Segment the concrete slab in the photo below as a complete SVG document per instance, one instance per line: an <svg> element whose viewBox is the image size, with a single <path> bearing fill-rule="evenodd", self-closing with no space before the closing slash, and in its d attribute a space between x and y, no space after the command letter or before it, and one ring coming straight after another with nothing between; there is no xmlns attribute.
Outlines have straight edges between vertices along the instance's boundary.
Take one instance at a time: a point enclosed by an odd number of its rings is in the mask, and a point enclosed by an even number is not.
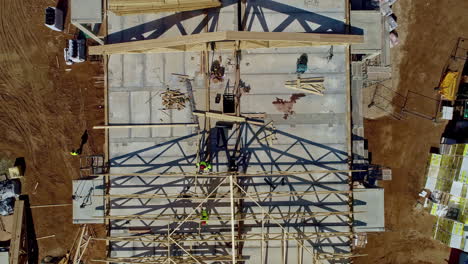
<svg viewBox="0 0 468 264"><path fill-rule="evenodd" d="M240 98L241 112L266 113L266 121L273 120L277 138L271 146L259 139L267 132L258 133L259 126L242 126L241 152L237 158L239 167L248 164L248 173L259 171L347 169L347 163L346 92L346 54L343 46L316 46L312 47L243 50L240 65L241 79L252 88ZM117 123L161 123L198 122L191 113L194 109L206 110L206 91L199 52L183 53L111 55L109 65L109 121ZM199 140L208 137L191 128L155 128L135 130L111 131L109 149L112 173L195 172ZM117 42L200 33L205 30L212 31L237 30L237 3L223 0L224 8L209 10L206 21L202 11L118 17L109 13L109 42ZM245 27L253 31L318 32L344 32L345 5L343 1L292 0L287 3L272 1L247 1ZM155 177L112 177L111 194L179 194L190 191L192 195L210 192L220 181L204 179ZM281 177L257 177L246 180L242 186L249 192L270 192L273 187L264 180L270 179L276 191L348 190L348 174L322 173L308 175ZM331 195L307 195L300 197L257 197L256 201L272 213L302 212L350 211L345 194ZM197 201L182 199L136 199L112 198L110 215L129 215L140 214L157 216L162 214L187 215L198 205ZM309 69L302 77L320 76L325 78L325 96L307 95L298 99L291 109L295 112L284 120L284 114L273 103L277 98L288 100L298 92L284 88L284 81L296 79L296 61L305 52L309 57ZM350 228L344 217L334 216L280 221L290 232L296 232L298 228L306 232L348 232ZM211 84L210 91L211 110L221 110L221 105L214 103L215 97L234 85L235 73L233 52L210 52L209 61L220 60L225 68L224 81ZM150 228L152 233L167 233L167 220L111 220L111 236L128 235L131 228ZM111 256L164 255L168 250L158 245L150 246L139 243L112 243ZM181 111L163 109L160 95L166 88L178 89L192 95L192 104ZM306 247L310 249L316 247L325 252L349 252L348 240L343 238L310 241ZM179 232L229 232L229 222L211 219L208 225L201 228L196 220L184 225ZM230 154L212 144L213 171L226 171ZM258 242L246 242L242 254L252 263L260 263L261 250ZM275 241L266 245L265 254L268 263L281 263L281 242ZM211 200L204 204L211 214L230 213L229 200ZM296 243L289 241L287 247L287 262L309 259L306 250L300 254ZM223 243L210 243L206 246L197 244L197 253L224 250L228 255L230 251ZM245 222L248 233L262 233L261 222L250 220ZM263 213L255 203L246 199L242 209L249 213ZM181 83L174 79L173 73L189 75L191 82ZM228 132L230 149L236 142L236 132L234 128ZM281 228L271 222L263 232L282 232ZM226 184L219 188L218 193L227 193L230 188ZM207 146L201 145L202 155Z"/></svg>
<svg viewBox="0 0 468 264"><path fill-rule="evenodd" d="M95 178L97 179L75 180L73 182L73 199L72 203L73 207L73 224L104 224L104 188L104 178Z"/></svg>
<svg viewBox="0 0 468 264"><path fill-rule="evenodd" d="M357 232L381 232L385 231L384 216L384 191L381 187L377 189L365 189L361 192L354 192L354 211L362 211L366 212L355 215L354 222L354 230Z"/></svg>

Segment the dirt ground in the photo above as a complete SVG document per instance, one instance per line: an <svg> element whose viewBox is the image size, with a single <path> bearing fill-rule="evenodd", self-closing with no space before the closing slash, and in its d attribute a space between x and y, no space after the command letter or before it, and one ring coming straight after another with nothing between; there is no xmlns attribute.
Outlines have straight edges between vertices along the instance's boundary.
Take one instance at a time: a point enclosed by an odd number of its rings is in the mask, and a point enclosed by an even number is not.
<svg viewBox="0 0 468 264"><path fill-rule="evenodd" d="M25 157L27 167L23 183L23 191L29 195L31 205L71 203L71 180L78 178L79 159L69 155L69 151L78 146L82 134L87 128L91 137L85 150L88 153L102 153L103 135L91 129L93 125L102 123L103 111L97 107L103 103L103 83L96 83L94 77L102 75L102 66L98 63L87 62L80 65L66 66L63 60L64 41L72 35L51 31L43 25L43 10L48 5L56 5L56 1L44 0L23 0L20 6L17 1L0 0L0 131L0 158ZM430 147L438 144L444 125L409 115L406 119L397 121L387 117L374 120L366 120L366 133L374 163L393 168L393 181L385 183L385 204L387 232L370 235L367 247L360 252L370 256L356 259L354 263L444 263L450 249L429 238L434 218L413 210L417 195L423 184L425 163ZM458 37L468 37L468 2L464 0L399 0L394 8L400 26L398 30L402 44L393 50L394 86L401 94L410 90L431 97L435 96L433 89L437 84L443 67ZM33 209L34 224L37 237L53 235L56 237L38 240L40 257L47 255L60 256L69 249L78 230L71 222L72 212L70 207ZM104 252L102 244L93 244L91 252ZM96 226L97 233L103 233L102 227Z"/></svg>
<svg viewBox="0 0 468 264"><path fill-rule="evenodd" d="M393 172L393 180L384 184L385 192L385 218L387 232L369 235L367 247L359 252L369 256L355 259L354 263L446 263L449 253L449 248L430 238L432 228L435 218L414 209L419 191L423 188L426 161L431 147L437 147L444 128L445 123L436 124L429 120L408 115L404 120L395 120L388 117L365 121L365 130L374 163L390 167ZM433 98L437 98L433 88L437 86L444 66L459 37L468 37L468 0L449 0L445 1L431 0L399 0L394 8L399 24L398 32L401 40L400 46L392 49L393 83L394 89L403 94L410 91ZM427 111L428 104L421 96L412 106L413 110Z"/></svg>
<svg viewBox="0 0 468 264"><path fill-rule="evenodd" d="M18 157L24 157L26 162L25 176L22 183L23 193L29 195L30 205L61 204L71 203L72 189L71 180L79 178L79 158L69 154L70 150L79 146L81 135L88 128L89 140L84 149L84 154L95 153L102 153L103 131L93 131L92 126L103 122L104 112L98 106L103 104L103 85L98 78L102 76L102 65L98 62L89 62L71 66L65 65L63 55L66 39L73 37L68 32L68 22L65 28L65 33L53 31L44 26L44 10L48 5L57 6L56 1L36 0L27 0L19 2L7 0L0 0L0 132L0 158L14 159ZM72 224L72 206L32 209L36 236L41 237L55 235L55 237L38 240L40 258L46 255L59 256L65 254L69 249L78 230L78 226ZM104 229L97 225L97 232L102 233ZM93 245L97 249L103 245Z"/></svg>

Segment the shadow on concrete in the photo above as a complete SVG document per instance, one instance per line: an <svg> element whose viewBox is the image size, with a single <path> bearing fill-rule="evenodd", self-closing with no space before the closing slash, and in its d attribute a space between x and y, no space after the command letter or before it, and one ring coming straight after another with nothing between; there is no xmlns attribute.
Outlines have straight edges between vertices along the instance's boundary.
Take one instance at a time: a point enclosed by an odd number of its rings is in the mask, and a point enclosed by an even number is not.
<svg viewBox="0 0 468 264"><path fill-rule="evenodd" d="M313 12L286 4L280 1L266 0L247 1L245 15L241 20L241 27L247 31L251 31L254 23L259 23L263 32L279 32L288 31L287 28L296 22L302 26L303 32L312 33L342 33L346 31L346 25L344 21L332 18ZM158 38L174 27L177 27L181 35L186 35L202 33L206 27L208 32L216 32L220 21L220 8L214 8L210 9L177 13L148 22L113 33L109 34L107 39L108 43L116 43ZM188 32L186 28L182 25L182 21L207 14L192 32ZM286 17L279 24L275 22L276 27L271 25L273 21L267 21L268 18L264 11L272 13L275 12ZM222 0L223 7L231 6L238 3L238 1L232 0ZM355 34L363 34L363 30L355 27L350 27ZM315 29L310 25L319 25Z"/></svg>

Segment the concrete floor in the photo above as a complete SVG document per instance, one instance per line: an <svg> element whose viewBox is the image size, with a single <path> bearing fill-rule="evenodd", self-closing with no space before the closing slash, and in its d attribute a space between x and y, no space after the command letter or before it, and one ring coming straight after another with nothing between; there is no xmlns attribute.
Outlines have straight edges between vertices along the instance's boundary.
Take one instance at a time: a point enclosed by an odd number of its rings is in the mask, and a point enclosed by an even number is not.
<svg viewBox="0 0 468 264"><path fill-rule="evenodd" d="M247 172L286 170L292 171L324 169L335 170L347 169L347 138L351 135L346 126L346 105L349 100L346 94L346 58L344 46L334 46L332 59L328 60L330 45L302 48L259 49L242 51L241 80L252 88L241 96L241 113L267 113L266 122L273 119L277 138L271 146L260 140L269 132L257 133L259 126L243 124L236 129L241 130L241 154L237 161L240 167L248 166ZM200 53L195 53L111 55L108 66L109 86L109 120L110 124L177 123L204 122L191 115L193 109L206 110L204 78L200 72ZM112 173L151 172L194 172L199 141L208 136L194 128L141 128L109 130L109 150ZM246 29L252 31L319 32L344 32L345 6L343 1L296 0L283 2L269 1L249 1L247 6ZM119 17L109 12L109 41L116 42L199 33L205 29L203 12L187 12L182 14L156 14ZM111 194L180 194L183 190L200 195L211 191L220 181L201 179L196 184L190 178L147 177L125 177L112 178ZM266 211L277 215L291 212L350 211L344 194L284 197L253 197ZM309 95L299 98L293 107L294 114L287 119L272 103L278 98L288 100L295 91L285 88L283 82L296 79L296 60L304 53L308 54L309 68L304 77L314 76L325 77L325 96ZM201 202L181 199L112 199L110 215L151 214L187 214ZM349 190L346 174L314 174L302 176L278 177L269 177L277 191ZM290 232L350 232L346 216L330 216L279 221ZM167 256L167 247L154 243L130 242L114 242L111 249L111 257L122 257ZM209 20L206 25L209 31L237 30L237 7L234 1L223 1L225 7L208 13ZM167 233L167 227L175 228L177 224L162 220L113 220L111 236L129 235L129 229L148 227L154 233ZM211 85L211 110L217 110L220 106L213 103L216 93L223 93L225 87L234 85L234 58L232 52L214 52L209 59L221 59L226 69L224 82ZM180 111L172 110L163 111L160 94L168 87L193 95L192 105ZM307 248L319 252L350 252L348 237L316 239L306 241ZM181 226L180 232L208 234L212 232L229 233L230 222L212 219L203 227L192 221ZM230 246L220 242L210 242L192 247L192 254L231 254ZM212 151L214 171L227 171L228 155L221 146L205 146ZM244 243L242 254L249 263L261 263L261 245L259 241ZM265 263L282 263L281 241L273 241L266 244ZM297 263L300 255L305 262L311 258L306 251L300 252L296 241L288 241L285 259L287 263ZM263 177L247 179L242 185L248 192L268 192L272 190ZM209 200L204 206L213 215L230 212L229 200ZM244 221L246 234L262 232L260 220ZM246 198L243 207L244 212L262 213L262 209ZM281 229L271 222L266 222L264 232L281 233ZM227 131L229 148L235 144L237 130ZM172 73L189 75L193 80L188 83L179 81ZM218 189L217 194L228 193L229 189L226 184ZM174 245L171 250L172 255L183 254Z"/></svg>

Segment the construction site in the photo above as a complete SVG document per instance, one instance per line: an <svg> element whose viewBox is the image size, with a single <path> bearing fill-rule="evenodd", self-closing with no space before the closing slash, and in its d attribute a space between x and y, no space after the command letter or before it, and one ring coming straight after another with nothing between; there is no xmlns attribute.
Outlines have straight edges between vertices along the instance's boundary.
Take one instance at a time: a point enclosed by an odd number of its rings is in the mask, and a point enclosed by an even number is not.
<svg viewBox="0 0 468 264"><path fill-rule="evenodd" d="M175 263L377 263L388 256L388 263L440 263L448 254L448 247L464 250L464 201L442 198L432 199L435 191L452 192L446 182L452 180L436 159L442 155L457 155L457 173L463 171L464 137L442 132L464 107L464 67L468 53L462 36L453 36L445 51L455 48L455 53L441 52L439 60L450 59L427 91L398 88L397 84L404 72L397 72L402 49L407 47L409 15L397 20L396 14L403 14L399 4L411 0L281 0L76 0L28 3L31 9L44 14L31 17L40 33L30 49L0 50L2 54L32 54L21 69L32 78L22 83L14 77L20 70L11 70L18 55L0 57L5 73L0 82L1 97L6 101L4 123L20 131L5 134L0 151L0 263L82 264L95 263L144 264ZM418 242L400 237L409 234L404 228L421 231L420 241L434 244L432 253L441 255L416 258L414 262L404 260L385 245L398 243L417 255ZM397 138L406 142L387 146L398 137L391 136L403 124L413 124L432 133ZM442 205L455 207L462 213L450 221L440 215ZM402 168L413 165L418 170L407 190ZM36 111L30 113L22 108L27 94L33 94ZM463 183L457 183L456 197L467 194ZM9 31L4 47L11 47L16 35ZM409 154L418 147L423 145L417 162ZM422 203L416 194L421 187L427 200ZM427 156L440 143L441 153ZM22 30L32 38L34 32L25 25ZM4 12L14 12L14 6L5 5ZM396 128L390 132L380 129L390 125ZM399 149L402 155L385 156ZM12 87L23 87L18 96ZM37 91L40 84L51 89ZM45 46L56 47L59 51L49 51Z"/></svg>

